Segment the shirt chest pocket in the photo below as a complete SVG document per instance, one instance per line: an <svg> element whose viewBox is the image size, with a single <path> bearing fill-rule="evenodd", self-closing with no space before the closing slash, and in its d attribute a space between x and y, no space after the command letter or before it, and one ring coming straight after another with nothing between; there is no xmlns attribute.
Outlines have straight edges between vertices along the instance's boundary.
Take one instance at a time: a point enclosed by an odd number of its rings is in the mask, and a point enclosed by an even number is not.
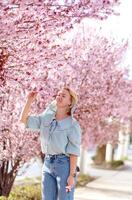
<svg viewBox="0 0 132 200"><path fill-rule="evenodd" d="M43 121L41 125L41 130L44 134L48 134L50 129L50 122L48 121Z"/></svg>

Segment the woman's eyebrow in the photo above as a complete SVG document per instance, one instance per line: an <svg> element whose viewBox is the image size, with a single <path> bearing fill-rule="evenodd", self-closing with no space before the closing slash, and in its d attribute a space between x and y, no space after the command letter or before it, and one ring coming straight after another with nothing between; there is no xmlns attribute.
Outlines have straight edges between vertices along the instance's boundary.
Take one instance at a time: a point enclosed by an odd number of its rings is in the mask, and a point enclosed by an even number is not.
<svg viewBox="0 0 132 200"><path fill-rule="evenodd" d="M66 93L60 92L59 91L57 95L62 94L60 95L65 95L66 97Z"/></svg>
<svg viewBox="0 0 132 200"><path fill-rule="evenodd" d="M60 92L58 93L57 94L57 95L62 94L63 95L67 95L64 93Z"/></svg>

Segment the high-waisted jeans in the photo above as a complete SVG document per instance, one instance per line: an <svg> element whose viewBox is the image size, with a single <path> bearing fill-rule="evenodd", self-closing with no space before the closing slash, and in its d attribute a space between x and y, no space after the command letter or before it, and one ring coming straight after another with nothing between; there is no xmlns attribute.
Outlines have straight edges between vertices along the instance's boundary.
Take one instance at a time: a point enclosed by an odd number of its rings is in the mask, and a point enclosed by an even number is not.
<svg viewBox="0 0 132 200"><path fill-rule="evenodd" d="M70 192L66 192L67 180L69 175L70 167L70 158L67 156L63 154L59 154L61 155L46 156L42 170L42 200L73 200L74 198L74 186ZM76 177L75 180L76 182Z"/></svg>

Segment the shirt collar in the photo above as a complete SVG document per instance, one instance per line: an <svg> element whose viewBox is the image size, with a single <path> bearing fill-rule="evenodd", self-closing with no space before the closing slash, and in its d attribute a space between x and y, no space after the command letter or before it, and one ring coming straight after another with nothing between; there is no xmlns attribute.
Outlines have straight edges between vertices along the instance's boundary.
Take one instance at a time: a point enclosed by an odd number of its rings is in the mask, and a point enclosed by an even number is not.
<svg viewBox="0 0 132 200"><path fill-rule="evenodd" d="M72 125L73 122L72 117L73 116L69 116L61 120L57 120L56 119L55 117L55 113L54 112L51 120L51 124L53 120L55 120L56 120L56 121L57 123L57 124L61 130L69 129Z"/></svg>

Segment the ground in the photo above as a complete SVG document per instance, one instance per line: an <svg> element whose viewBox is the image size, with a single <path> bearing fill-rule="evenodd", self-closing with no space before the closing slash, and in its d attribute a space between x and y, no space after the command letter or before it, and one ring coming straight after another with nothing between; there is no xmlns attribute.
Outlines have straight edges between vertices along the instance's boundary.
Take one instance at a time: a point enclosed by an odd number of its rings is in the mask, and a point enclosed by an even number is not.
<svg viewBox="0 0 132 200"><path fill-rule="evenodd" d="M90 168L89 169L90 174L94 176L100 176L100 177L93 181L87 184L87 186L82 188L77 188L75 192L75 200L132 200L132 161L126 161L125 164L124 168L122 168L119 170L105 170Z"/></svg>

